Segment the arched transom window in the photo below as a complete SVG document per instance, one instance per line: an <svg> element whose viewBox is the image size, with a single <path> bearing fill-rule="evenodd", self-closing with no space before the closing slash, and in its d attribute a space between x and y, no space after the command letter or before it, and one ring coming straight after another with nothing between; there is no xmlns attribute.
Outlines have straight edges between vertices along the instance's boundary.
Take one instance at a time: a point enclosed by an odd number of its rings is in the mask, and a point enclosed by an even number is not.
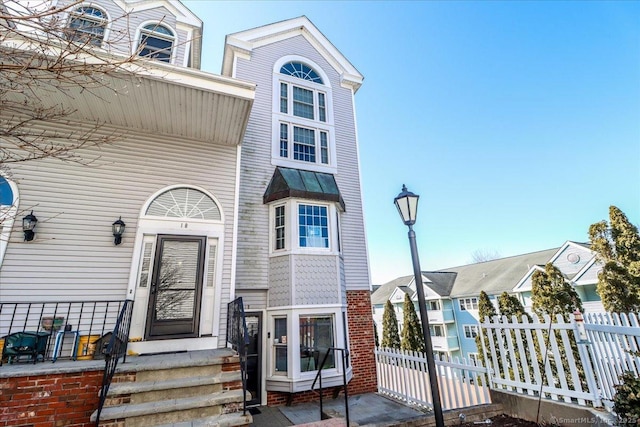
<svg viewBox="0 0 640 427"><path fill-rule="evenodd" d="M141 29L139 47L139 56L141 56L165 62L170 62L172 53L173 46L175 41L175 34L167 27L160 24L148 24Z"/></svg>
<svg viewBox="0 0 640 427"><path fill-rule="evenodd" d="M199 190L191 188L182 187L165 191L155 198L149 205L144 215L167 218L188 219L197 219L219 221L221 220L221 213L217 204L211 197Z"/></svg>
<svg viewBox="0 0 640 427"><path fill-rule="evenodd" d="M282 66L280 70L280 74L288 75L310 81L315 83L324 84L322 79L315 70L303 63L295 61L290 61Z"/></svg>
<svg viewBox="0 0 640 427"><path fill-rule="evenodd" d="M282 63L276 70L276 80L274 84L274 116L274 158L283 161L280 165L294 167L296 163L301 167L307 168L310 164L317 166L321 169L328 167L335 167L335 158L333 144L333 130L331 117L331 90L321 72L313 66L301 60L289 60Z"/></svg>
<svg viewBox="0 0 640 427"><path fill-rule="evenodd" d="M73 10L70 14L68 26L69 30L69 38L77 42L93 44L100 47L104 39L106 27L108 22L106 13L97 8L89 6L83 6Z"/></svg>

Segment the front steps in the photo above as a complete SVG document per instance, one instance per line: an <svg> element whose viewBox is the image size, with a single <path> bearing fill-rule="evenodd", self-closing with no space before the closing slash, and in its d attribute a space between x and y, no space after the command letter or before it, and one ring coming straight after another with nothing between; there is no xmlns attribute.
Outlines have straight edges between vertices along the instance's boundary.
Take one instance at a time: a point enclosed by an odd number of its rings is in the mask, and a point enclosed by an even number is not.
<svg viewBox="0 0 640 427"><path fill-rule="evenodd" d="M239 360L235 352L228 349L217 349L160 355L132 357L127 358L127 363L119 365L108 393L106 402L100 416L100 427L136 427L159 426L190 427L204 426L213 427L224 427L247 426L252 422L251 414L242 415L243 396ZM91 419L95 423L96 412Z"/></svg>

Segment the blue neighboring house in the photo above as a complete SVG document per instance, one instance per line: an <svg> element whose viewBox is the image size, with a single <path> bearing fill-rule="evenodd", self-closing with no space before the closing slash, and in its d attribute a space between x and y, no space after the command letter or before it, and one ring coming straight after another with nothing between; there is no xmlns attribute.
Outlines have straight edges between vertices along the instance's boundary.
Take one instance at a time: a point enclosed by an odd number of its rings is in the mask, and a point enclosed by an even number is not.
<svg viewBox="0 0 640 427"><path fill-rule="evenodd" d="M587 244L567 241L561 247L434 271L426 271L422 273L434 351L452 358L461 357L475 360L479 354L474 340L479 330L478 299L481 291L485 291L497 308L497 297L504 292L517 295L527 310L531 310L531 276L536 269L543 269L546 263L551 262L562 271L565 276L576 288L583 302L586 312L599 312L603 311L600 299L595 290L597 274L601 267ZM413 275L400 277L381 286L372 295L373 312L379 338L382 339L382 318L386 301L390 299L396 312L400 330L402 325L404 295L408 293L418 310L417 297Z"/></svg>

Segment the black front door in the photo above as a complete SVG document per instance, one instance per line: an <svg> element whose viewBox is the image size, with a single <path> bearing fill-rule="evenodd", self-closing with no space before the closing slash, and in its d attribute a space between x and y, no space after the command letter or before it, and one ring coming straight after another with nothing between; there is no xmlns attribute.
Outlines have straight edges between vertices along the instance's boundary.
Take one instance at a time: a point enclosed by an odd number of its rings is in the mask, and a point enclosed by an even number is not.
<svg viewBox="0 0 640 427"><path fill-rule="evenodd" d="M262 387L261 374L261 331L262 317L261 313L245 313L246 322L249 338L249 345L247 351L247 390L251 393L252 399L246 403L254 407L261 404L261 391Z"/></svg>
<svg viewBox="0 0 640 427"><path fill-rule="evenodd" d="M157 239L155 259L150 290L150 295L146 327L146 339L161 339L191 337L198 337L198 332L203 279L204 260L206 244L206 237L200 236L184 236L158 235Z"/></svg>

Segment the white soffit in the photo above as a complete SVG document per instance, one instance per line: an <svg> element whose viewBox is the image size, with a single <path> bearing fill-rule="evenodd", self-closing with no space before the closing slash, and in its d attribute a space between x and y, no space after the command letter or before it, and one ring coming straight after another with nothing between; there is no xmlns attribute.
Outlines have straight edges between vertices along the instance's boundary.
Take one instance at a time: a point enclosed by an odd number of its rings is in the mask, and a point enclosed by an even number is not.
<svg viewBox="0 0 640 427"><path fill-rule="evenodd" d="M222 71L223 75L232 76L234 60L236 56L245 58L254 49L276 42L297 36L302 35L341 75L341 83L352 87L355 93L363 83L363 77L359 72L348 60L317 28L306 16L299 17L228 35L226 36Z"/></svg>
<svg viewBox="0 0 640 427"><path fill-rule="evenodd" d="M130 74L122 72L104 76L104 84L84 89L80 86L69 88L64 92L52 90L46 87L36 91L38 104L43 107L62 106L73 111L68 118L72 121L105 124L155 134L161 134L205 141L216 144L237 145L242 141L255 95L255 84L191 69L147 60L136 63Z"/></svg>

